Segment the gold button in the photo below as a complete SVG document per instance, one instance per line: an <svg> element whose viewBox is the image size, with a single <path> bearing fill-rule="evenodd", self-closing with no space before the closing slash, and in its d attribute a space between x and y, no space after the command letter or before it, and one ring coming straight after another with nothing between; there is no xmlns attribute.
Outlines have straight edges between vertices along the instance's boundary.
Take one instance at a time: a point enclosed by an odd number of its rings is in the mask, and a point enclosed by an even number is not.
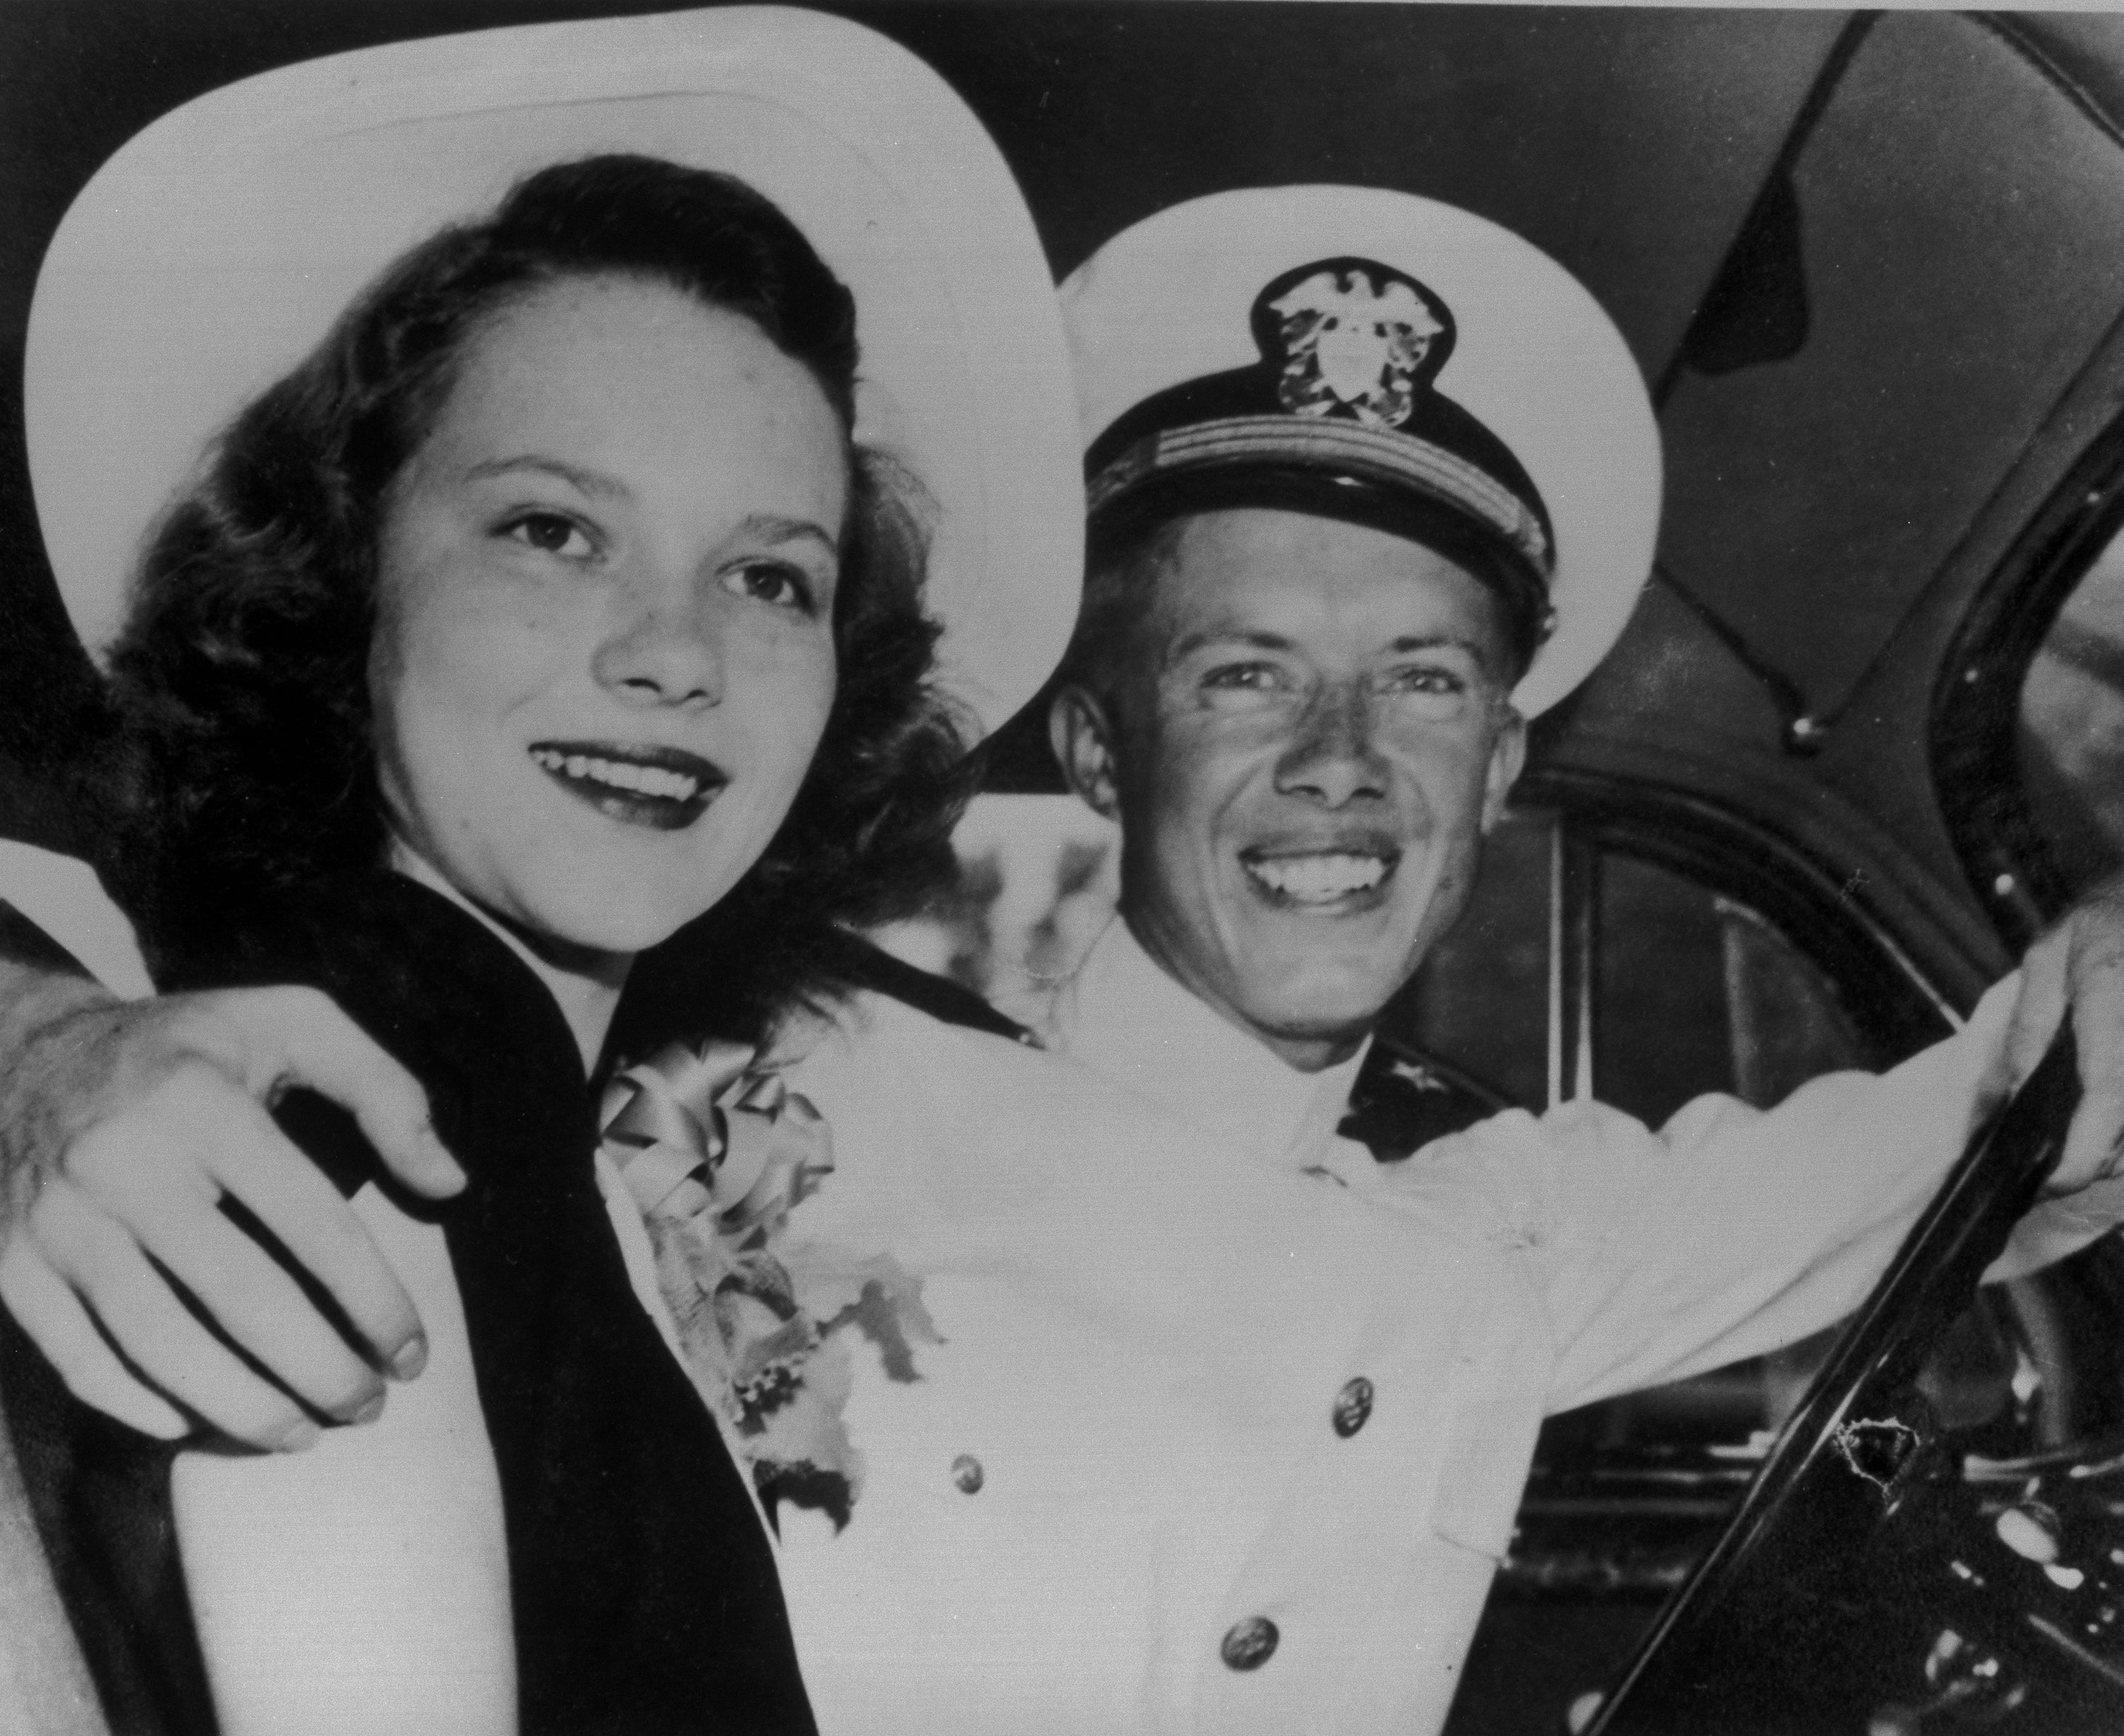
<svg viewBox="0 0 2124 1736"><path fill-rule="evenodd" d="M961 1492L970 1495L978 1493L984 1485L984 1472L980 1461L971 1454L962 1454L955 1458L951 1467L951 1480Z"/></svg>
<svg viewBox="0 0 2124 1736"><path fill-rule="evenodd" d="M1360 1376L1347 1381L1337 1392L1332 1410L1332 1422L1336 1433L1345 1439L1353 1436L1363 1427L1372 1412L1374 1390L1370 1381Z"/></svg>

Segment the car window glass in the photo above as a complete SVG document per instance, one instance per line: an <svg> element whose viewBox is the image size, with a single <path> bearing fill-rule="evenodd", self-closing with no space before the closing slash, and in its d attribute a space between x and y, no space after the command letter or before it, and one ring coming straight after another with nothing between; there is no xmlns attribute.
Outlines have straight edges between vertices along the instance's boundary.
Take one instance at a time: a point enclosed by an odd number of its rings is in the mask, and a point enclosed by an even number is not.
<svg viewBox="0 0 2124 1736"><path fill-rule="evenodd" d="M1509 814L1487 839L1470 905L1457 924L1433 948L1413 984L1399 997L1386 1023L1395 1035L1464 1070L1508 1103L1539 1110L1547 1098L1550 822L1547 815Z"/></svg>
<svg viewBox="0 0 2124 1736"><path fill-rule="evenodd" d="M1612 851L1601 854L1597 879L1598 971L1595 1002L1595 1092L1600 1099L1657 1127L1695 1096L1722 1091L1765 1108L1821 1072L1868 1064L1868 1057L1826 973L1754 911L1672 870ZM1536 812L1510 815L1489 840L1477 892L1464 918L1436 948L1393 1011L1396 1034L1490 1084L1506 1101L1539 1108L1547 1096L1553 816Z"/></svg>

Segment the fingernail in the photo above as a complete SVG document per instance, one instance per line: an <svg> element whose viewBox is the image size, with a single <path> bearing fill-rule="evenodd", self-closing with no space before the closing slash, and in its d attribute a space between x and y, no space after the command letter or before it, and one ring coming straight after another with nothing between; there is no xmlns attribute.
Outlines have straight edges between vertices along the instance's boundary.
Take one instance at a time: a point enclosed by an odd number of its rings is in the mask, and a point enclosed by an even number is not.
<svg viewBox="0 0 2124 1736"><path fill-rule="evenodd" d="M421 1374L428 1361L429 1346L424 1334L417 1334L405 1343L390 1359L389 1366L393 1376L402 1381L409 1381ZM381 1395L377 1401L381 1404Z"/></svg>
<svg viewBox="0 0 2124 1736"><path fill-rule="evenodd" d="M278 1443L278 1451L288 1452L301 1451L312 1446L320 1437L321 1431L317 1424L306 1418L299 1420L284 1433Z"/></svg>
<svg viewBox="0 0 2124 1736"><path fill-rule="evenodd" d="M359 1426L374 1423L382 1414L385 1408L387 1394L380 1387L359 1405L347 1418L351 1426Z"/></svg>

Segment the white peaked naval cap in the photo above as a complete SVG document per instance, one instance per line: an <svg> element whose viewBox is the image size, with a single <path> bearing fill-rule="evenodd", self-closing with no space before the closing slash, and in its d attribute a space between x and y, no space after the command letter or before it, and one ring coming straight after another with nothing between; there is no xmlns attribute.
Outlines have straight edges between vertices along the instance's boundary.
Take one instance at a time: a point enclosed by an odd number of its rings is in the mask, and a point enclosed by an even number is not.
<svg viewBox="0 0 2124 1736"><path fill-rule="evenodd" d="M945 685L991 728L1039 687L1067 640L1081 567L1083 496L1064 341L1046 257L1013 178L979 120L936 73L888 39L851 21L773 6L506 28L370 48L268 72L189 102L136 136L100 170L65 217L41 269L30 324L24 386L32 480L47 551L82 642L101 653L115 634L144 534L194 473L204 445L250 399L298 363L384 265L446 223L482 216L528 172L603 152L644 154L737 176L782 207L855 294L862 355L856 436L900 459L938 503L928 600L947 628L940 649Z"/></svg>
<svg viewBox="0 0 2124 1736"><path fill-rule="evenodd" d="M1328 185L1243 190L1203 197L1157 213L1107 242L1064 285L1093 519L1136 509L1158 516L1206 504L1279 504L1447 540L1509 593L1541 646L1514 699L1531 717L1570 693L1613 646L1650 571L1659 515L1661 467L1657 429L1642 375L1612 320L1576 278L1535 247L1494 223L1436 200L1393 190Z"/></svg>

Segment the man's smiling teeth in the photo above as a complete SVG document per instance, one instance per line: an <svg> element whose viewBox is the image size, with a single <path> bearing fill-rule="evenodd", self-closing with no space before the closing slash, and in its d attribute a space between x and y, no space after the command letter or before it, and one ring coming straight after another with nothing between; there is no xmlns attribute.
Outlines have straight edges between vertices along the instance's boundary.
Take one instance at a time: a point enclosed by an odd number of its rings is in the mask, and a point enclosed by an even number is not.
<svg viewBox="0 0 2124 1736"><path fill-rule="evenodd" d="M1385 859L1375 854L1335 852L1257 859L1246 862L1248 871L1270 888L1287 898L1304 902L1326 902L1355 892L1368 890L1379 884L1388 870Z"/></svg>
<svg viewBox="0 0 2124 1736"><path fill-rule="evenodd" d="M530 756L544 769L573 779L603 783L628 792L682 802L693 800L700 790L700 781L692 774L632 763L580 755L564 755L551 750L533 749Z"/></svg>

